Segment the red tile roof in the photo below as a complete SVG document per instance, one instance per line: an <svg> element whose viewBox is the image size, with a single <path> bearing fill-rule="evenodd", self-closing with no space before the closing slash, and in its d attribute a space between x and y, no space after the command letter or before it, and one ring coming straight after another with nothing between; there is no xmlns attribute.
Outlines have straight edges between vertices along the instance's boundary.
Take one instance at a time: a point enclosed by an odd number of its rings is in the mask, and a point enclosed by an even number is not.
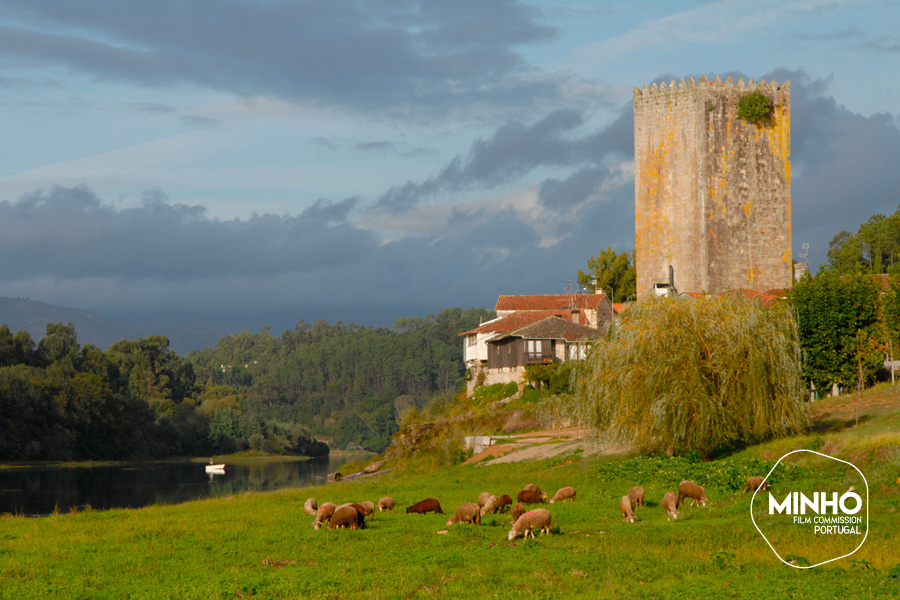
<svg viewBox="0 0 900 600"><path fill-rule="evenodd" d="M602 335L600 331L591 327L577 324L556 316L549 316L536 322L507 333L507 337L512 336L530 339L563 339L569 342L573 342L586 338L596 338Z"/></svg>
<svg viewBox="0 0 900 600"><path fill-rule="evenodd" d="M584 309L597 309L606 294L558 294L554 295L500 295L495 307L495 311L513 311L564 310L573 308Z"/></svg>
<svg viewBox="0 0 900 600"><path fill-rule="evenodd" d="M520 311L499 319L494 320L483 324L476 328L458 335L465 335L479 333L497 333L504 334L537 322L550 317L557 317L570 321L570 310L558 311L544 311ZM587 317L579 311L579 321L582 325L587 326Z"/></svg>

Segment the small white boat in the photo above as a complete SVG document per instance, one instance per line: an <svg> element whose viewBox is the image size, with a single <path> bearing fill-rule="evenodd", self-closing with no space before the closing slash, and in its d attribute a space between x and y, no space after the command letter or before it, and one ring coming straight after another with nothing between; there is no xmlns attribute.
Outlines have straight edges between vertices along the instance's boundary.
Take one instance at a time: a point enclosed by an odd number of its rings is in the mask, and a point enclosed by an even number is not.
<svg viewBox="0 0 900 600"><path fill-rule="evenodd" d="M225 468L225 464L210 464L205 467L206 472L214 472L218 473L219 472L224 473Z"/></svg>

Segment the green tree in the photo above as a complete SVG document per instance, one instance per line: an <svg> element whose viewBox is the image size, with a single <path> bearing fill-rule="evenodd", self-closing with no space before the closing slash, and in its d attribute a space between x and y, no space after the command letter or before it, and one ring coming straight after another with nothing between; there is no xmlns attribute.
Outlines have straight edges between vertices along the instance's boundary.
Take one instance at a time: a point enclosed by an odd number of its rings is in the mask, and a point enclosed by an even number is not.
<svg viewBox="0 0 900 600"><path fill-rule="evenodd" d="M869 274L842 274L832 269L822 269L816 277L806 277L791 289L790 300L797 312L800 340L805 356L803 375L805 380L813 382L818 390L828 390L834 383L846 387L854 387L858 380L859 362L862 362L865 382L871 382L881 367L884 358L883 337L879 332L880 283Z"/></svg>
<svg viewBox="0 0 900 600"><path fill-rule="evenodd" d="M623 314L622 323L612 329L609 337L596 343L574 375L575 391L574 416L583 423L594 425L612 440L628 443L645 453L666 452L680 454L695 450L705 454L717 448L760 441L768 437L793 434L805 428L808 422L801 373L801 354L796 324L790 305L783 303L769 309L735 295L684 300L651 297L640 301Z"/></svg>
<svg viewBox="0 0 900 600"><path fill-rule="evenodd" d="M832 240L829 244L828 257L831 268L840 274L851 274L860 272L864 269L865 262L863 258L863 250L861 241L855 236L847 231L840 231Z"/></svg>
<svg viewBox="0 0 900 600"><path fill-rule="evenodd" d="M609 247L595 257L588 258L588 271L578 270L578 282L581 287L594 291L598 287L602 289L612 298L616 301L623 301L636 295L636 272L632 252L617 253Z"/></svg>

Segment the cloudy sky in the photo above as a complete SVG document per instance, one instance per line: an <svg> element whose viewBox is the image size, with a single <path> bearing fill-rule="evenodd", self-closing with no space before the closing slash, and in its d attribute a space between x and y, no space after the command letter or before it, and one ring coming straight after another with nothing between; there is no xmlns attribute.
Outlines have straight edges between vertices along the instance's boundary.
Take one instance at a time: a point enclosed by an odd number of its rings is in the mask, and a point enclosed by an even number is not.
<svg viewBox="0 0 900 600"><path fill-rule="evenodd" d="M853 231L874 213L894 213L900 200L900 1L826 0L555 2L408 0L153 0L0 0L0 296L21 297L93 311L108 317L150 322L191 321L229 328L291 328L299 319L391 324L397 317L424 316L452 306L492 308L498 294L562 292L589 258L608 246L620 251L634 248L632 87L675 78L729 76L791 82L794 256L809 241L812 267L824 261L829 240L842 229Z"/></svg>

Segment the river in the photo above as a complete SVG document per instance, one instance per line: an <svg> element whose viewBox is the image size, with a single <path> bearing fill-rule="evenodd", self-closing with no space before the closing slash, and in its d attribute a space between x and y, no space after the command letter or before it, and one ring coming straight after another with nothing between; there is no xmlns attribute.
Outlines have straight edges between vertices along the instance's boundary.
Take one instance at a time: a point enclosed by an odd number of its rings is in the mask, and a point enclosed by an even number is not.
<svg viewBox="0 0 900 600"><path fill-rule="evenodd" d="M225 496L245 491L268 491L291 487L302 487L324 483L327 473L338 471L343 464L366 459L371 453L340 453L324 459L294 460L243 460L230 465L227 460L224 474L207 474L203 462L148 462L93 466L50 466L40 465L0 469L0 514L7 513L30 516L43 516L57 511L84 510L89 507L94 510L129 507L133 508L156 504L172 504L209 497Z"/></svg>

